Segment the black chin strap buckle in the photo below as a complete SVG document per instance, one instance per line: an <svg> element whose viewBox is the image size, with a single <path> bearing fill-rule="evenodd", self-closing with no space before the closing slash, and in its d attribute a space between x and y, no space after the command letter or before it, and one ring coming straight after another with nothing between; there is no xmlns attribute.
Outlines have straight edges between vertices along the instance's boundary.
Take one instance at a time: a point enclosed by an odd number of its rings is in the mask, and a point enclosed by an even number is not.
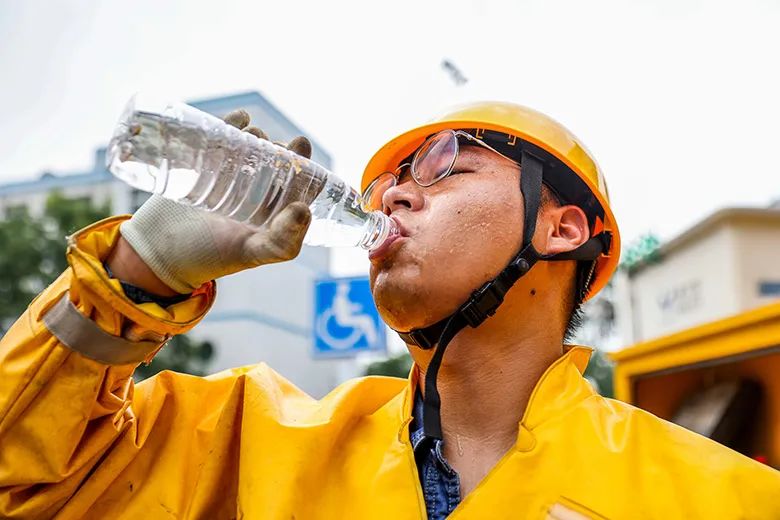
<svg viewBox="0 0 780 520"><path fill-rule="evenodd" d="M438 338L429 338L424 329L418 329L403 333L398 333L407 344L411 343L416 345L422 349L427 350L433 348Z"/></svg>
<svg viewBox="0 0 780 520"><path fill-rule="evenodd" d="M489 317L494 315L507 293L518 279L526 274L539 257L532 245L528 244L496 278L487 282L481 287L472 293L468 301L460 308L458 312L469 326L476 328Z"/></svg>
<svg viewBox="0 0 780 520"><path fill-rule="evenodd" d="M493 315L503 301L505 292L497 288L494 281L490 281L472 293L468 301L461 307L459 311L468 325L473 328L477 327L489 317Z"/></svg>

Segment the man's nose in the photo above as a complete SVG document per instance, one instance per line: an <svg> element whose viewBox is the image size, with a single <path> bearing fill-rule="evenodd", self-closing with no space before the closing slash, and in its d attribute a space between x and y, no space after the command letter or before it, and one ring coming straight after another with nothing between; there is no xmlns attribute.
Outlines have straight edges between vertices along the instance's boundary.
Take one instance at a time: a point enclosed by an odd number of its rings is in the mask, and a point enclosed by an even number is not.
<svg viewBox="0 0 780 520"><path fill-rule="evenodd" d="M386 190L382 197L382 201L385 212L389 214L399 209L406 209L414 211L420 210L424 204L424 199L421 187L411 180L393 186Z"/></svg>

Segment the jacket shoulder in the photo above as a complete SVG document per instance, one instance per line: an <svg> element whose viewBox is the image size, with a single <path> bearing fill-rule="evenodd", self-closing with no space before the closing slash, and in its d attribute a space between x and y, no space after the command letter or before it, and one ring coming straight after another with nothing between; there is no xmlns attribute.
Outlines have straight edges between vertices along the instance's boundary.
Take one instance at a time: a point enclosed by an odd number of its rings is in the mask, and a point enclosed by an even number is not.
<svg viewBox="0 0 780 520"><path fill-rule="evenodd" d="M544 428L545 446L556 446L546 453L571 470L570 478L563 481L562 495L581 503L609 518L780 518L780 504L773 500L780 492L780 472L757 462L711 440L628 404L593 394ZM603 493L593 491L598 489L609 490Z"/></svg>
<svg viewBox="0 0 780 520"><path fill-rule="evenodd" d="M710 439L627 403L594 395L584 403L589 409L589 413L598 419L592 423L597 425L599 439L606 450L618 450L629 456L668 470L664 472L666 478L674 479L676 474L686 474L685 481L695 486L706 481L734 478L735 489L745 485L738 482L740 478L750 475L750 482L757 484L761 482L774 486L774 492L780 492L780 472L775 470Z"/></svg>
<svg viewBox="0 0 780 520"><path fill-rule="evenodd" d="M299 388L285 377L264 363L229 369L206 378L213 384L239 387L245 396L254 402L263 403L262 408L277 420L284 422L290 421L300 424L315 424L324 421L330 422L334 417L367 416L389 407L398 412L403 405L405 390L409 384L409 380L392 377L378 376L369 376L350 379L340 384L320 399L311 396Z"/></svg>

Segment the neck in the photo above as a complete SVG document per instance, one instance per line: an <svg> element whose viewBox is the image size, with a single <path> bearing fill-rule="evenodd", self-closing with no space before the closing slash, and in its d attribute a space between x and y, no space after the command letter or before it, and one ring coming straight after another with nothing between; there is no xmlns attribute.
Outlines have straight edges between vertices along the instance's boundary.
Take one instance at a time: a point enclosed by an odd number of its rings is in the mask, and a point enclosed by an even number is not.
<svg viewBox="0 0 780 520"><path fill-rule="evenodd" d="M550 326L554 317L544 314L543 310L552 308L535 298L534 305L514 305L509 301L502 306L498 313L476 329L467 328L458 333L447 348L437 379L437 385L441 398L441 418L446 460L460 473L464 495L472 489L516 442L518 427L528 404L532 392L541 375L562 353L562 331L558 328ZM433 352L412 349L412 354L419 368L421 387Z"/></svg>
<svg viewBox="0 0 780 520"><path fill-rule="evenodd" d="M502 439L510 446L515 440L519 423L524 413L534 387L543 373L562 353L562 343L560 338L549 338L541 331L518 338L488 338L481 330L463 330L452 340L444 356L437 380L437 386L442 400L441 417L444 437L456 435L489 443ZM425 376L426 363L420 367L421 383Z"/></svg>

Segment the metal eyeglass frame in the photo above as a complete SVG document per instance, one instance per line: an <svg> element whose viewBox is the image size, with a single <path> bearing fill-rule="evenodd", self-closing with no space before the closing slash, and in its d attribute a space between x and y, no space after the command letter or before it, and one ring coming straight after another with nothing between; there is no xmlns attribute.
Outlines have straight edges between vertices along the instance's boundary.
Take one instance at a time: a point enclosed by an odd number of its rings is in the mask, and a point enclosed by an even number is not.
<svg viewBox="0 0 780 520"><path fill-rule="evenodd" d="M460 152L460 146L457 140L458 137L463 137L474 143L487 149L519 166L519 162L508 157L478 138L462 130L445 129L434 134L428 137L415 153L411 162L406 162L401 164L393 171L387 171L382 173L374 179L364 191L362 196L364 210L377 210L382 208L372 208L368 207L368 196L381 180L388 179L388 175L392 177L393 181L382 193L395 186L398 185L401 170L407 167L411 167L411 176L415 183L422 187L429 187L433 185L447 177L451 174ZM444 174L440 175L426 184L419 179L416 169L418 159L420 153L430 141L445 133L452 135L455 140L456 145L455 152L451 161Z"/></svg>

